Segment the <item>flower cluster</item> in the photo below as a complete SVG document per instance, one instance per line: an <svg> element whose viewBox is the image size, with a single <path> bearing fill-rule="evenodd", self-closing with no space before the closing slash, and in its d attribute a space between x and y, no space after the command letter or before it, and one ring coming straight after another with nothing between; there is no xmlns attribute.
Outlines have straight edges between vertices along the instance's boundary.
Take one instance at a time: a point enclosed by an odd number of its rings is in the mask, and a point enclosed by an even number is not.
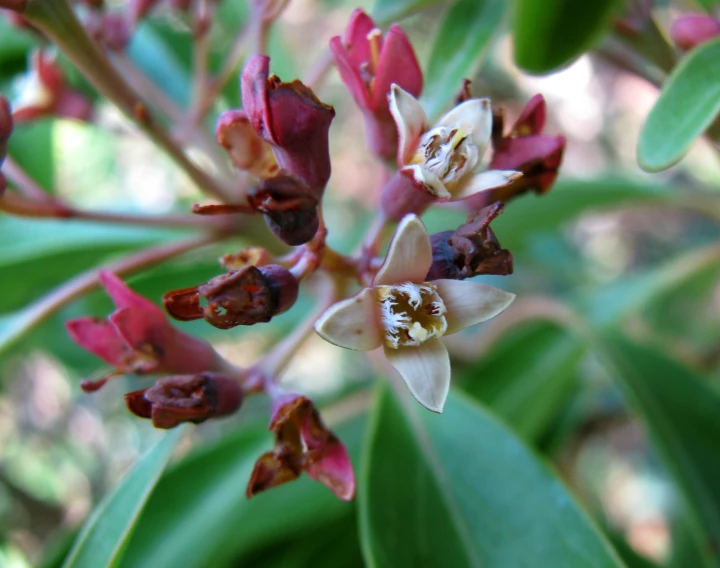
<svg viewBox="0 0 720 568"><path fill-rule="evenodd" d="M160 307L132 291L113 272L101 271L98 278L118 308L106 319L87 317L66 322L72 339L113 367L102 379L82 383L88 393L99 389L108 379L121 374L160 375L155 384L125 394L128 410L159 428L172 428L183 422L199 423L235 413L247 397L263 392L271 401L269 428L276 444L257 459L246 490L248 497L298 478L303 473L327 486L341 500L353 499L356 483L347 450L325 423L310 398L284 390L277 381L308 331L337 346L358 351L380 350L389 367L424 408L441 414L450 388L452 363L442 338L497 316L513 302L514 294L470 278L481 275L507 275L513 272L513 258L491 226L509 200L529 191L545 194L555 182L565 146L565 137L545 134L546 108L543 96L535 95L506 133L503 111L486 98L472 98L467 81L457 102L438 121L431 122L418 99L423 86L423 75L410 41L401 28L392 24L384 34L362 10L355 10L344 34L329 41L338 74L364 117L367 147L388 171L378 199L375 223L355 255L340 254L326 242L328 231L321 209L331 174L330 128L336 111L300 80L284 82L270 73L270 57L258 54L248 57L240 77L242 107L227 110L218 117L214 136L245 186L222 203L196 204L192 212L202 215L262 215L269 230L291 250L279 255L258 245L221 258L224 272L204 283L166 292L162 300L166 312L178 321L203 320L221 330L269 322L294 307L302 285L326 281L333 292L320 294L323 307L309 324L286 337L251 367L240 369L225 361L209 344L173 327ZM85 117L90 109L65 84L52 62L39 53L34 62L45 93L35 104L18 108L14 117L24 119L44 113ZM430 236L420 216L435 204L460 201L469 214L466 222ZM188 11L183 2L140 0L129 3L130 29L157 7ZM12 126L8 105L0 98L0 160ZM285 3L253 3L262 25L281 10ZM120 25L114 43L110 31L99 33L108 50L121 49L127 42ZM384 258L379 254L393 225L395 230Z"/></svg>

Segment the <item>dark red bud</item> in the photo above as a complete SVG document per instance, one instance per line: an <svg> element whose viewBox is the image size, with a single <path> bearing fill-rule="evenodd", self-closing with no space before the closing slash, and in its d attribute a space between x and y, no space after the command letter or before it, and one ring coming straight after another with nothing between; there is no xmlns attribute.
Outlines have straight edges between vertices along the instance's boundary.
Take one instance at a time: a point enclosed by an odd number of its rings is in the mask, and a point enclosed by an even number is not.
<svg viewBox="0 0 720 568"><path fill-rule="evenodd" d="M309 242L315 235L319 226L319 220L317 212L318 200L311 189L295 176L286 173L282 173L270 178L263 180L259 186L249 193L248 198L253 207L264 214L266 223L272 232L285 243L291 246L297 246Z"/></svg>
<svg viewBox="0 0 720 568"><path fill-rule="evenodd" d="M160 380L152 387L127 393L125 399L129 410L138 416L152 419L154 426L158 428L172 428L183 422L201 423L208 419L232 414L241 406L243 398L242 388L235 380L215 373L204 373L195 375L184 375L168 377Z"/></svg>
<svg viewBox="0 0 720 568"><path fill-rule="evenodd" d="M7 143L13 130L13 126L12 111L9 103L6 98L0 95L0 164L1 166L7 154Z"/></svg>
<svg viewBox="0 0 720 568"><path fill-rule="evenodd" d="M507 275L513 273L513 261L511 253L507 249L502 249L494 233L488 224L502 212L503 207L501 203L496 203L485 209L471 222L461 226L455 231L448 231L431 235L433 261L426 277L427 280L448 279L460 280L482 274Z"/></svg>
<svg viewBox="0 0 720 568"><path fill-rule="evenodd" d="M182 321L186 321L204 318L212 325L220 329L229 329L237 326L268 322L271 318L288 310L296 301L299 287L297 280L287 269L277 265L269 265L261 267L249 266L219 276L200 286L167 292L163 300L166 309L171 316ZM201 297L207 301L206 305L202 305Z"/></svg>

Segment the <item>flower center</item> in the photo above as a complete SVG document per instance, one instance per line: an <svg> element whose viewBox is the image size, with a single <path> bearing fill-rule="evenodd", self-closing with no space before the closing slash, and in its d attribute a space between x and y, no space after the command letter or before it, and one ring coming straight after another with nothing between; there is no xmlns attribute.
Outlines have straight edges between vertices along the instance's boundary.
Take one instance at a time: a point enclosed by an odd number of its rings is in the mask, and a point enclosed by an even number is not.
<svg viewBox="0 0 720 568"><path fill-rule="evenodd" d="M459 181L464 175L475 167L478 161L478 151L467 132L462 126L454 127L439 126L427 131L422 137L417 150L411 160L412 164L419 164L434 174L446 185Z"/></svg>
<svg viewBox="0 0 720 568"><path fill-rule="evenodd" d="M445 316L446 308L442 300L437 293L436 286L428 282L417 284L408 282L403 284L394 286L376 286L377 297L381 307L381 318L385 331L385 346L395 349L401 346L417 346L434 337L442 336L447 328L447 322Z"/></svg>

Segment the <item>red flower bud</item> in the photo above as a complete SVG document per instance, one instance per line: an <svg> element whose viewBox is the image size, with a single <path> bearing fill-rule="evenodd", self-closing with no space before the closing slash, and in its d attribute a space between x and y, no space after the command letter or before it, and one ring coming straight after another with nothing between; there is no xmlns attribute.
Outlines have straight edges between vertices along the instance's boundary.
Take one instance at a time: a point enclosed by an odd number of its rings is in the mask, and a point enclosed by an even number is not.
<svg viewBox="0 0 720 568"><path fill-rule="evenodd" d="M220 369L223 363L210 345L174 328L158 306L134 292L115 275L107 271L100 271L99 279L118 308L107 320L91 317L78 318L66 322L66 327L72 339L79 345L116 368L113 374L134 373L143 374L156 372L179 373L192 373ZM87 391L97 390L106 380L97 383L85 382L82 387Z"/></svg>
<svg viewBox="0 0 720 568"><path fill-rule="evenodd" d="M229 415L237 411L242 404L243 394L241 386L234 380L219 374L209 372L195 375L172 376L160 380L152 387L127 393L125 397L128 409L139 417L152 419L153 425L157 428L172 428L183 422L201 423L208 419Z"/></svg>
<svg viewBox="0 0 720 568"><path fill-rule="evenodd" d="M681 49L687 51L700 44L708 41L716 37L720 36L720 21L710 16L699 14L689 14L679 18L672 23L670 34L674 43Z"/></svg>
<svg viewBox="0 0 720 568"><path fill-rule="evenodd" d="M7 154L7 144L10 136L13 130L13 121L11 108L9 103L6 98L0 95L0 165L1 167ZM0 195L4 187L4 179L0 173Z"/></svg>
<svg viewBox="0 0 720 568"><path fill-rule="evenodd" d="M275 435L275 448L261 456L256 463L245 493L249 498L265 490L297 479L303 470L312 478L326 485L338 498L348 501L353 499L355 491L355 478L347 452L342 443L323 423L311 400L303 396L288 394L275 399L269 428Z"/></svg>
<svg viewBox="0 0 720 568"><path fill-rule="evenodd" d="M425 280L452 279L461 280L481 274L506 275L513 273L513 261L511 253L507 249L502 249L494 233L489 225L503 210L502 203L496 203L486 208L472 221L459 227L456 231L448 231L431 235L433 261Z"/></svg>
<svg viewBox="0 0 720 568"><path fill-rule="evenodd" d="M393 24L384 37L372 19L360 9L356 9L351 16L343 39L338 36L331 39L330 46L338 70L343 81L363 113L365 120L367 144L376 155L392 161L397 153L397 131L388 107L388 97L391 85L395 83L416 98L421 94L423 82L422 73L412 46L400 26Z"/></svg>
<svg viewBox="0 0 720 568"><path fill-rule="evenodd" d="M203 318L218 329L228 329L241 325L250 325L267 322L273 317L286 311L295 303L298 293L298 283L295 277L286 269L278 265L268 265L260 267L249 266L219 276L202 285L168 292L162 298L166 309L173 318L183 321L189 321ZM207 300L207 305L201 306L201 297Z"/></svg>
<svg viewBox="0 0 720 568"><path fill-rule="evenodd" d="M297 80L290 83L283 83L275 76L269 76L269 57L256 54L248 60L241 77L243 107L251 124L259 136L272 145L278 166L302 180L313 192L316 198L320 199L331 173L328 136L330 124L335 115L334 108L319 101L312 90Z"/></svg>
<svg viewBox="0 0 720 568"><path fill-rule="evenodd" d="M489 167L492 169L521 171L523 175L508 185L476 195L465 201L467 208L472 211L476 211L491 203L498 201L507 201L531 189L540 195L550 190L557 176L566 142L565 136L549 136L542 134L544 128L546 115L545 101L541 95L535 95L528 103L510 131L503 136L504 117L501 110L493 115L493 139L494 153Z"/></svg>

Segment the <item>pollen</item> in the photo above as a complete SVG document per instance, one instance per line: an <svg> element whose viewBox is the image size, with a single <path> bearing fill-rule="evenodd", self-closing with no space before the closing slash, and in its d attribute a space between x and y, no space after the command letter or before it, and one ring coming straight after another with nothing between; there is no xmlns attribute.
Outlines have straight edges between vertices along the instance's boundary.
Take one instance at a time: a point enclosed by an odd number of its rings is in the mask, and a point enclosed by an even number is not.
<svg viewBox="0 0 720 568"><path fill-rule="evenodd" d="M377 286L376 291L381 310L381 320L385 333L385 346L395 349L401 346L417 346L434 337L442 336L447 328L447 322L445 316L446 308L434 284L427 282L420 284L408 283L392 286Z"/></svg>

